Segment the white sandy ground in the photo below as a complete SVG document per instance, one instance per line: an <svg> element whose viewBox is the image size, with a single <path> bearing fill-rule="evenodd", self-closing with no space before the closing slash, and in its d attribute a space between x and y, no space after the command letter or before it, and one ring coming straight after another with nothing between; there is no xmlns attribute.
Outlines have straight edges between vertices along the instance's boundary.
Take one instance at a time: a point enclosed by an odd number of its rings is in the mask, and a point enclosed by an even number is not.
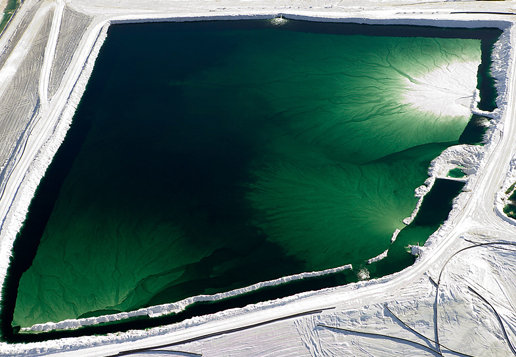
<svg viewBox="0 0 516 357"><path fill-rule="evenodd" d="M512 15L477 12L513 12L516 3L506 2L334 1L262 1L198 0L188 1L140 0L45 0L12 54L16 58L30 56L31 39L41 26L37 14L43 11L54 11L54 16L39 82L40 113L33 123L24 153L15 153L10 160L15 163L0 200L0 275L3 281L15 235L21 224L38 183L65 134L92 70L95 58L105 37L109 22L150 21L155 19L269 17L282 13L292 18L375 23L394 23L462 27L495 26L506 30L494 53L493 75L498 79L499 109L487 115L493 118L486 138L488 142L484 147L460 146L450 148L434 161L429 171L431 177L415 192L419 197L426 193L436 177L442 177L454 164L464 166L468 176L464 192L456 199L449 219L419 250L420 256L416 264L394 275L375 280L307 293L188 320L177 324L140 331L19 345L0 344L0 353L7 355L57 354L75 356L107 355L134 349L155 349L151 351L140 351L140 355L183 355L187 352L211 356L345 356L441 355L435 351L441 348L443 355L455 355L450 350L476 356L512 356L511 345L516 345L516 252L516 223L502 214L503 191L516 177L516 158L516 127L513 110L516 102L513 49L516 41ZM94 17L73 58L60 87L50 102L46 95L64 4ZM38 0L26 0L0 41L0 49L4 47L20 22L20 18ZM0 68L0 88L18 66L12 60L5 75ZM164 305L152 310L152 314L166 312L168 307ZM452 93L465 94L451 82ZM476 14L455 14L471 10ZM73 326L78 322L68 321L66 325ZM415 105L427 105L416 100Z"/></svg>
<svg viewBox="0 0 516 357"><path fill-rule="evenodd" d="M7 5L8 1L9 0L0 0L0 12L3 13ZM1 17L3 15L1 14L0 14Z"/></svg>
<svg viewBox="0 0 516 357"><path fill-rule="evenodd" d="M25 32L19 41L15 51L14 50L0 70L0 83L3 83L0 87L0 96L2 95L15 75L22 61L29 53L31 49L31 46L43 24L44 17L53 9L53 4L47 3L37 11L31 24L31 31Z"/></svg>

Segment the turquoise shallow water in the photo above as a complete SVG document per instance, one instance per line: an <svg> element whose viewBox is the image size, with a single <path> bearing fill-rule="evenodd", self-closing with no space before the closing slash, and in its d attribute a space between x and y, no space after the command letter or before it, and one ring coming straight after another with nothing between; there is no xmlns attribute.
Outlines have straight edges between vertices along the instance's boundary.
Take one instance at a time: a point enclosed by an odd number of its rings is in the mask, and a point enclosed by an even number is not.
<svg viewBox="0 0 516 357"><path fill-rule="evenodd" d="M429 162L448 146L457 143L470 117L439 117L415 109L401 100L407 76L416 77L455 61L480 61L481 43L480 39L370 36L358 31L340 34L320 30L323 25L294 23L279 29L264 21L223 23L154 24L112 27L66 140L40 186L19 240L35 251L35 256L20 258L21 275L12 324L22 326L133 309L178 300L195 295L220 292L287 275L336 267L350 263L357 265L389 248L391 235L415 207L414 189L425 181ZM425 228L415 235L422 242L431 231Z"/></svg>

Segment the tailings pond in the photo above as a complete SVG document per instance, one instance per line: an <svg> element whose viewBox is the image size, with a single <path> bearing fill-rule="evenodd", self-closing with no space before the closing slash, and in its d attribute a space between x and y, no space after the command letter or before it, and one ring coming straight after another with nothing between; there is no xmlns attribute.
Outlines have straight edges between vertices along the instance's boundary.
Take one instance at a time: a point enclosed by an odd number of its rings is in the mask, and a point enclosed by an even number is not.
<svg viewBox="0 0 516 357"><path fill-rule="evenodd" d="M112 314L181 300L195 295L220 293L285 276L353 264L354 269L281 288L247 294L244 302L227 303L219 309L291 294L295 292L356 281L359 270L375 277L401 270L415 261L405 248L409 244L423 244L448 215L451 200L461 189L463 184L444 180L435 185L419 217L406 228L402 220L412 214L418 200L413 191L425 182L430 161L448 147L458 143L471 117L470 107L479 82L484 109L492 109L496 95L488 72L490 49L501 31L490 29L466 30L397 26L374 26L293 21L251 21L237 21L112 25L71 128L40 185L16 244L6 286L2 319L5 335L7 325L27 327L44 322ZM376 264L368 265L364 262L392 247L388 257ZM394 230L403 230L395 243L390 245Z"/></svg>

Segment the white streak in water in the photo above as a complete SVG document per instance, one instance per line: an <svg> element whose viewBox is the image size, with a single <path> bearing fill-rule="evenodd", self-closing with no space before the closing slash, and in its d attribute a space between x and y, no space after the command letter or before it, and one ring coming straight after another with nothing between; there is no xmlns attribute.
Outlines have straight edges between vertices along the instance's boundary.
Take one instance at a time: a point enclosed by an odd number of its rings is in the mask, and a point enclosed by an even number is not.
<svg viewBox="0 0 516 357"><path fill-rule="evenodd" d="M340 272L352 269L352 265L349 264L338 267L314 272L307 272L283 277L276 279L258 283L242 288L236 289L226 292L209 295L199 295L192 297L173 303L158 305L133 311L87 318L75 319L69 319L55 323L51 322L40 324L36 324L28 328L22 328L21 332L36 332L49 331L57 329L75 329L84 326L94 325L100 323L116 321L127 319L132 317L141 316L157 317L173 313L178 313L184 310L190 305L197 302L211 302L236 296L255 291L261 288L275 286L293 281L321 276Z"/></svg>
<svg viewBox="0 0 516 357"><path fill-rule="evenodd" d="M367 264L371 264L375 262L379 261L387 257L388 251L388 249L386 249L386 250L377 256L369 259L367 260Z"/></svg>
<svg viewBox="0 0 516 357"><path fill-rule="evenodd" d="M396 229L393 233L391 237L391 244L394 243L397 238L397 237L401 231L400 229Z"/></svg>

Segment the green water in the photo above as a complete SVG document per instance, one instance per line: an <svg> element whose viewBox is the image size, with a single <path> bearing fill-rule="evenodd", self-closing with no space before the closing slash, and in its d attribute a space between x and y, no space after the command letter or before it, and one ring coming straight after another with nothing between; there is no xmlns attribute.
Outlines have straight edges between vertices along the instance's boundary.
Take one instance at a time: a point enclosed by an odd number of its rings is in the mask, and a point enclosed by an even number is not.
<svg viewBox="0 0 516 357"><path fill-rule="evenodd" d="M14 13L19 4L17 0L8 0L8 1L5 8L3 9L0 8L0 12L2 12L2 14L0 18L0 33L2 32L11 17Z"/></svg>
<svg viewBox="0 0 516 357"><path fill-rule="evenodd" d="M22 263L16 268L21 274L12 324L20 326L136 309L141 307L177 301L193 295L212 294L295 273L331 268L350 263L357 265L389 248L393 230L404 227L402 219L410 215L416 204L414 189L426 180L429 162L447 147L457 143L470 117L441 117L417 110L402 101L406 81L456 61L480 61L480 39L371 36L352 32L347 34L325 33L319 24L294 23L278 29L263 21L223 23L155 24L111 27L68 136L41 184L19 239L19 252L35 251L34 259L15 255ZM422 242L431 232L427 227L414 235Z"/></svg>
<svg viewBox="0 0 516 357"><path fill-rule="evenodd" d="M516 219L516 205L510 203L506 205L505 205L503 209L504 213L508 215L509 217L514 218Z"/></svg>
<svg viewBox="0 0 516 357"><path fill-rule="evenodd" d="M516 192L513 192L510 194L513 190L516 183L515 183L508 188L506 192L507 195L511 195L508 198L508 204L505 205L503 209L504 213L508 215L509 217L514 218L516 219Z"/></svg>
<svg viewBox="0 0 516 357"><path fill-rule="evenodd" d="M425 197L418 213L413 222L401 231L394 242L390 247L386 258L368 267L372 277L377 277L396 272L407 266L413 262L413 257L407 253L411 249L407 248L412 245L417 245L422 246L430 235L435 232L446 219L452 208L453 199L459 194L464 186L463 182L445 179L436 179L435 183L430 191Z"/></svg>
<svg viewBox="0 0 516 357"><path fill-rule="evenodd" d="M462 178L466 176L466 175L460 167L457 167L452 169L448 172L447 176L454 178Z"/></svg>

